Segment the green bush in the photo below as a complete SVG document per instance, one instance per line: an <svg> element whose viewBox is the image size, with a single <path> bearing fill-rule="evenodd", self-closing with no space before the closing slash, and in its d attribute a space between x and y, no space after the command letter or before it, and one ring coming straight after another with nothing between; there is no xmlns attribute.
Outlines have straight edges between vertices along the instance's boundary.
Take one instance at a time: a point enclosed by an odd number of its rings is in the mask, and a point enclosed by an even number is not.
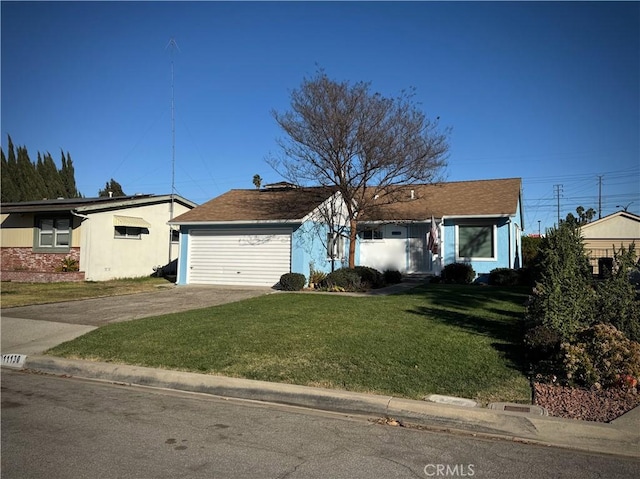
<svg viewBox="0 0 640 479"><path fill-rule="evenodd" d="M314 283L312 284L319 285L320 285L327 275L327 273L320 271L314 270L310 271L309 284Z"/></svg>
<svg viewBox="0 0 640 479"><path fill-rule="evenodd" d="M518 271L513 269L507 268L496 268L489 273L489 277L488 281L489 285L502 286L515 286L520 284L520 275Z"/></svg>
<svg viewBox="0 0 640 479"><path fill-rule="evenodd" d="M632 340L640 342L640 302L637 298L636 288L631 279L630 273L635 269L635 250L633 244L627 249L623 247L618 251L614 250L614 268L604 281L596 283L596 303L595 308L598 321L604 323L610 323Z"/></svg>
<svg viewBox="0 0 640 479"><path fill-rule="evenodd" d="M540 361L556 361L560 348L560 344L561 338L558 332L541 325L539 325L530 329L525 333L524 342L527 349L527 354L529 361L536 363Z"/></svg>
<svg viewBox="0 0 640 479"><path fill-rule="evenodd" d="M560 227L547 230L547 236L541 241L538 268L540 272L530 303L527 308L526 317L530 327L541 325L560 334L562 341L570 341L577 332L593 324L594 320L595 293L592 283L591 271L578 225L570 222L561 222Z"/></svg>
<svg viewBox="0 0 640 479"><path fill-rule="evenodd" d="M359 274L355 270L347 268L342 268L329 273L327 276L322 282L320 287L332 291L359 291L361 288L361 279Z"/></svg>
<svg viewBox="0 0 640 479"><path fill-rule="evenodd" d="M380 288L385 286L384 278L381 272L373 268L364 266L356 266L353 270L359 275L361 282L361 286L364 288L370 287L375 289Z"/></svg>
<svg viewBox="0 0 640 479"><path fill-rule="evenodd" d="M628 339L612 325L599 323L579 333L574 343L563 343L561 347L564 359L563 364L566 377L571 383L582 386L596 386L609 387L619 385L622 378L630 378L637 381L640 376L640 343Z"/></svg>
<svg viewBox="0 0 640 479"><path fill-rule="evenodd" d="M394 284L401 283L402 281L402 273L401 273L397 270L385 270L383 273L384 282L387 284Z"/></svg>
<svg viewBox="0 0 640 479"><path fill-rule="evenodd" d="M280 278L280 286L282 290L289 291L298 291L303 289L306 283L306 279L304 275L299 273L284 273Z"/></svg>
<svg viewBox="0 0 640 479"><path fill-rule="evenodd" d="M444 267L441 273L441 278L444 283L465 284L470 284L475 278L475 272L470 264L462 263L451 263Z"/></svg>

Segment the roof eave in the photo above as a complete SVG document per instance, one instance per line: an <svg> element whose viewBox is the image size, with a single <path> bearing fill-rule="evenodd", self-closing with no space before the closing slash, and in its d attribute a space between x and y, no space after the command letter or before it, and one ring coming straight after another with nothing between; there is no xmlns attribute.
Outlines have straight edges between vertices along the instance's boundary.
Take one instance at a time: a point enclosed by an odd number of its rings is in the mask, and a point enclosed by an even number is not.
<svg viewBox="0 0 640 479"><path fill-rule="evenodd" d="M183 226L189 225L196 226L212 226L235 225L233 226L250 225L275 224L300 224L305 221L302 219L281 219L279 220L218 220L214 221L210 220L203 220L199 221L195 220L187 221L177 221L173 220L166 223L170 225Z"/></svg>

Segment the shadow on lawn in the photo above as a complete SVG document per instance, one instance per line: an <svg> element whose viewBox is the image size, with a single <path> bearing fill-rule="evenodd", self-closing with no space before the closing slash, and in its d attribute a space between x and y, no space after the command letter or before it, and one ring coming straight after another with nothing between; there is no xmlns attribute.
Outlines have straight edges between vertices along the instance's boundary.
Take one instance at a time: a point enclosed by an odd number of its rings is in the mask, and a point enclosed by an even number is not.
<svg viewBox="0 0 640 479"><path fill-rule="evenodd" d="M427 300L433 305L452 308L473 310L474 309L489 309L489 304L497 302L509 302L520 306L524 304L530 292L530 288L524 287L502 287L471 285L437 284L430 284L423 287L408 291L403 294L418 296ZM511 312L493 309L501 314L511 314Z"/></svg>
<svg viewBox="0 0 640 479"><path fill-rule="evenodd" d="M528 375L528 366L522 345L524 330L523 322L516 319L521 316L514 312L495 309L491 312L511 317L502 319L498 318L489 318L427 306L421 306L416 309L406 311L412 314L427 317L432 321L454 326L473 333L495 339L490 345L495 349L519 371Z"/></svg>

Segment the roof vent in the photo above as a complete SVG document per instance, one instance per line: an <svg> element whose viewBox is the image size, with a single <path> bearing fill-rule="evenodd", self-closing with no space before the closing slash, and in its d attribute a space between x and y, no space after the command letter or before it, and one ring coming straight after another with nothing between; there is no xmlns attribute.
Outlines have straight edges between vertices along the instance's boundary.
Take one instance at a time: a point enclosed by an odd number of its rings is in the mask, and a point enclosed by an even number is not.
<svg viewBox="0 0 640 479"><path fill-rule="evenodd" d="M412 200L415 199L415 192L412 188L412 190L410 190L410 197Z"/></svg>
<svg viewBox="0 0 640 479"><path fill-rule="evenodd" d="M279 189L291 189L298 188L298 186L292 183L286 182L280 182L276 183L268 184L264 185L264 189L270 190Z"/></svg>

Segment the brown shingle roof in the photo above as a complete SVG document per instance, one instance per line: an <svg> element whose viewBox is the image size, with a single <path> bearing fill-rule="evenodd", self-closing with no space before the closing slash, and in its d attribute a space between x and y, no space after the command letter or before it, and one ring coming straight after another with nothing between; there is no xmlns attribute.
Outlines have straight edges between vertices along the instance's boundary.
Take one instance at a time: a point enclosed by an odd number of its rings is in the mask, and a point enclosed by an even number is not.
<svg viewBox="0 0 640 479"><path fill-rule="evenodd" d="M317 207L332 194L333 189L321 187L311 188L271 189L257 190L234 189L199 206L177 217L173 221L178 223L201 222L250 221L298 220L303 218Z"/></svg>
<svg viewBox="0 0 640 479"><path fill-rule="evenodd" d="M503 179L468 181L406 186L402 191L403 198L409 200L413 189L415 199L387 204L384 196L380 200L381 206L371 210L360 218L361 221L421 221L429 219L432 215L437 218L444 216L503 216L516 214L522 182L519 178ZM180 223L201 222L298 220L303 218L330 196L334 190L330 188L316 187L314 188L232 190L175 218L174 222Z"/></svg>
<svg viewBox="0 0 640 479"><path fill-rule="evenodd" d="M437 218L444 216L493 216L512 215L516 213L521 190L521 180L517 178L503 179L466 181L407 186L403 188L403 199L409 199L413 189L415 199L408 201L400 201L384 205L386 201L383 196L380 200L382 204L379 208L374 208L360 219L364 221L425 220L433 216Z"/></svg>

